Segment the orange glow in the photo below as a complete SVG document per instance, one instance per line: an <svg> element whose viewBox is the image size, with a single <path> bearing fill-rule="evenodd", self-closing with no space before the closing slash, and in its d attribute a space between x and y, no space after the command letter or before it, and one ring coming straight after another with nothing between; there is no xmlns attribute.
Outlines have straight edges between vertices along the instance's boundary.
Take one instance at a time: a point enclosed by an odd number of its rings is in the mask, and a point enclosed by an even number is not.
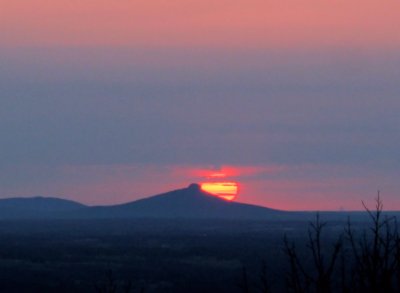
<svg viewBox="0 0 400 293"><path fill-rule="evenodd" d="M223 178L227 176L225 173L213 173L209 176L212 178Z"/></svg>
<svg viewBox="0 0 400 293"><path fill-rule="evenodd" d="M217 196L221 198L226 200L231 201L235 199L238 192L238 184L235 182L206 182L201 184L201 188L202 190Z"/></svg>

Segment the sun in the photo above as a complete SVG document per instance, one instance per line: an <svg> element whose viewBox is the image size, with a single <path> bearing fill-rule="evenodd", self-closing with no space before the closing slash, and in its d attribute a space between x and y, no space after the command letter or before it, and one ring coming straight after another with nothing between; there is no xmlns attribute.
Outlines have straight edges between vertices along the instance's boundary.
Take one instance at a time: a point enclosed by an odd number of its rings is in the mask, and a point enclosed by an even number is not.
<svg viewBox="0 0 400 293"><path fill-rule="evenodd" d="M232 201L236 198L238 191L238 184L235 182L203 182L205 183L201 183L201 189L204 191L212 194L228 201Z"/></svg>

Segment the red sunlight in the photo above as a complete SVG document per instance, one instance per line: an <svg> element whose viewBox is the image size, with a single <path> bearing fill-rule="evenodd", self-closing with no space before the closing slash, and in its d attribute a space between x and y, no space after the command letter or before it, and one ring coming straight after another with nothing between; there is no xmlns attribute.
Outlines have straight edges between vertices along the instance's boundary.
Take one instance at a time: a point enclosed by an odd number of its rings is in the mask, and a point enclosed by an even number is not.
<svg viewBox="0 0 400 293"><path fill-rule="evenodd" d="M225 178L227 175L225 173L221 173L215 172L217 173L212 173L210 176L210 178Z"/></svg>
<svg viewBox="0 0 400 293"><path fill-rule="evenodd" d="M235 199L238 192L238 184L235 182L206 182L201 184L201 188L202 190L226 200L231 201Z"/></svg>

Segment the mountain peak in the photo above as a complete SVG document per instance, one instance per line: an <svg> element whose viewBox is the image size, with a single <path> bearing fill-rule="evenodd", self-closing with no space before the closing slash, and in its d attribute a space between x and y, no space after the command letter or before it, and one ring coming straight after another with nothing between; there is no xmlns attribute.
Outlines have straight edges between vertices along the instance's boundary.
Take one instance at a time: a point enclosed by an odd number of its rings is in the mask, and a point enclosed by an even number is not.
<svg viewBox="0 0 400 293"><path fill-rule="evenodd" d="M171 191L132 202L109 207L94 207L91 211L99 217L108 217L151 218L198 218L205 219L210 218L241 219L268 218L279 213L278 211L263 207L227 201L202 190L200 185L196 183L192 183L188 187Z"/></svg>
<svg viewBox="0 0 400 293"><path fill-rule="evenodd" d="M187 188L188 190L193 191L199 191L201 190L201 186L197 183L194 183L190 184Z"/></svg>
<svg viewBox="0 0 400 293"><path fill-rule="evenodd" d="M196 183L192 183L186 188L174 190L132 202L111 206L99 206L89 207L78 203L63 199L42 197L38 196L31 198L12 198L0 200L0 218L72 218L171 218L228 219L266 219L282 213L265 207L256 206L240 203L227 201L202 190L200 185Z"/></svg>

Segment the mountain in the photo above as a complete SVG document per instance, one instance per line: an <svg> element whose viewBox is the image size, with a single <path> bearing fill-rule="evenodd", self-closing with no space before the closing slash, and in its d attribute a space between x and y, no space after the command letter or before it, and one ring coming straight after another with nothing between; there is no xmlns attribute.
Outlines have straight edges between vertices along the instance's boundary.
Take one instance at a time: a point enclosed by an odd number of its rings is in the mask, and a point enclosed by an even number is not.
<svg viewBox="0 0 400 293"><path fill-rule="evenodd" d="M272 209L266 207L227 201L201 190L199 184L191 184L189 187L168 192L128 203L108 206L87 206L77 202L53 197L25 197L0 199L0 219L118 219L137 219L141 218L158 219L227 219L244 220L248 219L259 220L265 219L278 220L313 220L316 212L290 212ZM353 220L364 221L367 216L365 212L355 211L345 212L323 211L324 220L346 220L350 215ZM400 216L400 212L385 212L389 216Z"/></svg>
<svg viewBox="0 0 400 293"><path fill-rule="evenodd" d="M162 218L221 219L257 219L276 218L283 215L288 215L289 213L264 207L234 202L230 202L203 191L198 184L191 184L189 187L182 189L172 191L147 198L123 204L108 206L88 206L72 201L49 197L16 198L0 199L0 219L9 218L17 219L42 218L74 218L79 219L134 218Z"/></svg>
<svg viewBox="0 0 400 293"><path fill-rule="evenodd" d="M265 218L285 214L285 212L264 207L227 201L210 194L201 190L199 184L191 184L189 187L161 194L147 198L124 204L102 207L92 207L86 216L95 217L149 218L213 218L236 219L246 219Z"/></svg>
<svg viewBox="0 0 400 293"><path fill-rule="evenodd" d="M50 197L45 197L37 196L35 197L24 197L0 199L0 218L35 218L58 217L66 217L69 213L79 211L88 207L80 203L68 200L58 198Z"/></svg>

